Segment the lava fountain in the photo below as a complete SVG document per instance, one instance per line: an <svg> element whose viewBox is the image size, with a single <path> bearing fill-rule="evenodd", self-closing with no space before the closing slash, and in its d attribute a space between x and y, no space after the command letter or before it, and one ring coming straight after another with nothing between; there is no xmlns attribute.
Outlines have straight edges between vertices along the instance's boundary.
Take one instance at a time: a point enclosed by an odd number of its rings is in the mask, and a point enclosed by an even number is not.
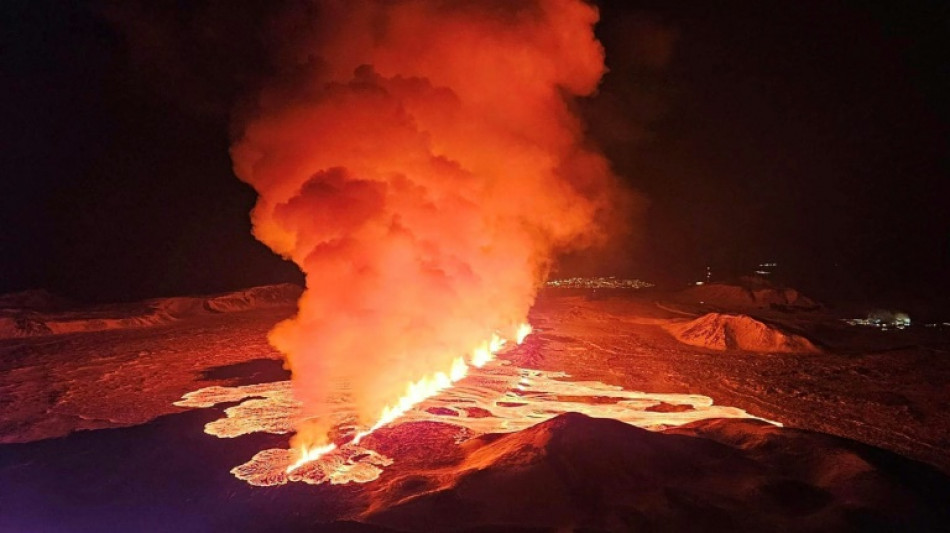
<svg viewBox="0 0 950 533"><path fill-rule="evenodd" d="M469 366L462 357L453 361L450 373L437 372L407 386L406 391L395 403L384 408L380 417L371 428L356 433L350 442L355 445L374 431L392 422L405 414L416 405L446 389L467 375ZM494 335L490 340L474 350L469 360L469 365L479 368L492 360L497 352L506 344L506 340ZM285 469L287 473L291 473L302 466L338 449L334 442L323 446L313 447L300 447L298 459ZM518 327L516 340L519 345L531 331L531 326L526 323Z"/></svg>
<svg viewBox="0 0 950 533"><path fill-rule="evenodd" d="M307 281L296 316L275 326L268 339L285 357L292 374L293 397L302 405L294 422L296 458L290 471L336 448L341 437L332 417L333 383L344 383L357 430L349 439L356 441L464 376L468 368L484 365L506 340L524 339L527 312L557 253L598 243L605 233L614 199L622 195L604 157L585 142L581 120L572 113L571 100L594 92L604 71L603 51L593 32L598 10L581 0L485 1L480 2L339 0L297 4L272 24L280 33L273 55L273 75L236 115L231 153L236 174L259 193L252 215L254 235L277 253L299 265Z"/></svg>

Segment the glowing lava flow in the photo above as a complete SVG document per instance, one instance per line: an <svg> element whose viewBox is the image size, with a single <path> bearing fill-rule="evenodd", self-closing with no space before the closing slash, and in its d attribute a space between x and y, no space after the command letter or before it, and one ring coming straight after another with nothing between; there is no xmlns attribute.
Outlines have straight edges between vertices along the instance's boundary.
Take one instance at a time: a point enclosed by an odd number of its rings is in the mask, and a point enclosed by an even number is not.
<svg viewBox="0 0 950 533"><path fill-rule="evenodd" d="M387 425L402 416L419 403L450 387L468 374L469 365L478 368L493 360L498 352L504 347L507 341L496 334L492 334L492 338L473 350L468 363L461 357L455 359L448 373L440 371L409 384L405 394L392 405L385 407L378 421L368 429L357 433L348 444L357 444L364 438L378 429ZM299 449L299 458L286 469L286 473L291 473L306 464L316 460L339 448L333 443L323 446ZM521 344L532 331L530 324L524 323L518 327L516 334L517 344Z"/></svg>
<svg viewBox="0 0 950 533"><path fill-rule="evenodd" d="M332 443L324 446L301 449L300 456L297 461L290 465L286 470L287 474L297 469L307 463L317 460L324 455L337 449L336 444Z"/></svg>
<svg viewBox="0 0 950 533"><path fill-rule="evenodd" d="M231 469L233 476L255 486L275 486L293 482L337 485L372 482L396 461L388 455L400 447L400 426L423 423L455 428L454 441L459 444L482 435L518 432L565 413L581 413L591 417L612 419L652 431L661 431L699 421L719 418L757 419L779 426L779 422L763 419L736 407L716 405L711 397L692 394L638 392L598 381L571 381L568 373L518 367L511 361L509 355L519 358L517 349L477 368L476 363L500 350L504 343L497 338L484 343L467 358L458 358L444 378L431 376L408 387L406 396L387 408L372 427L360 433L352 433L349 441L304 449L271 448L260 451L248 461ZM238 403L225 409L226 417L206 424L205 432L223 439L254 433L286 434L294 431L302 408L289 381L231 387L211 386L187 394L174 405L192 408L206 408L217 404ZM341 397L330 411L330 426L343 427L352 422L352 409L345 397ZM383 447L378 452L358 440L385 426L395 437L369 444ZM426 428L409 430L413 435L431 430ZM549 338L545 342L554 343L551 349L558 349L557 342Z"/></svg>
<svg viewBox="0 0 950 533"><path fill-rule="evenodd" d="M519 327L516 334L516 342L520 345L524 340L532 331L533 329L531 325L527 323L522 323Z"/></svg>

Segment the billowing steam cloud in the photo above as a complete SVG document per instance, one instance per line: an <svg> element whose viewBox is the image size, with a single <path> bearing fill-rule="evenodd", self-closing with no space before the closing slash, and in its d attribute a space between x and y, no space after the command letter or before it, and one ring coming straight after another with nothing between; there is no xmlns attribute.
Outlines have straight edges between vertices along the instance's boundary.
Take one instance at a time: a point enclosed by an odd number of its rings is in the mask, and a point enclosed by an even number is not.
<svg viewBox="0 0 950 533"><path fill-rule="evenodd" d="M327 441L326 400L333 384L345 383L361 423L370 426L409 383L437 371L448 371L454 358L467 354L497 331L510 338L526 316L556 252L590 245L599 241L616 185L605 158L584 143L582 123L571 111L571 97L593 93L604 71L602 48L592 33L598 12L580 0L395 1L343 0L319 3L285 18L283 41L296 43L277 52L284 64L242 119L232 153L236 174L256 189L260 196L252 215L255 235L276 252L296 262L307 277L297 316L276 326L270 340L288 359L295 391L311 421L297 429L307 445Z"/></svg>

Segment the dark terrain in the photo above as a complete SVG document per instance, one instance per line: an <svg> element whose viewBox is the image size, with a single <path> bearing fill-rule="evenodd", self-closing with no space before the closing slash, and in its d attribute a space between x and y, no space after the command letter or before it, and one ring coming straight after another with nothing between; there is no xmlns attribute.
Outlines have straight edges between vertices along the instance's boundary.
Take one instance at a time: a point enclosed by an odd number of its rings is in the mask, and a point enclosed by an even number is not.
<svg viewBox="0 0 950 533"><path fill-rule="evenodd" d="M576 414L563 415L518 433L481 436L456 445L454 432L439 424L398 424L372 435L372 445L396 461L378 480L365 485L252 487L232 476L228 470L262 448L286 446L286 436L259 434L220 440L202 433L203 424L221 416L221 407L195 411L172 406L183 394L208 385L239 385L287 379L276 352L265 341L270 326L293 312L293 298L213 312L187 312L159 324L60 334L44 334L0 340L0 492L0 531L290 531L377 531L375 524L399 530L648 530L942 530L948 519L944 503L950 496L950 442L948 332L942 327L884 331L845 325L833 311L691 301L688 293L550 290L542 294L531 315L536 334L504 356L520 367L567 371L574 380L595 380L647 392L696 393L784 424L784 429L753 420L706 420L658 432ZM776 331L807 337L819 350L811 353L777 353L687 345L673 337L667 328L714 312L750 317Z"/></svg>

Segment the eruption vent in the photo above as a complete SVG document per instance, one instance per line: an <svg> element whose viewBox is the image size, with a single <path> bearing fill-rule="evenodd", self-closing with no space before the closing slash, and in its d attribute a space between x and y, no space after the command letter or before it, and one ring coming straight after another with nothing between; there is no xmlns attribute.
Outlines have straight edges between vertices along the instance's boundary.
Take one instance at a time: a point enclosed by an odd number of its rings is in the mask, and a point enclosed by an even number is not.
<svg viewBox="0 0 950 533"><path fill-rule="evenodd" d="M408 386L435 375L459 376L459 357L468 366L482 362L485 343L501 338L516 341L526 332L519 330L556 252L587 246L600 240L609 200L615 193L615 181L603 156L585 145L580 121L571 111L571 98L594 91L604 70L602 49L592 33L598 12L580 0L489 1L340 1L315 4L277 21L282 45L275 55L277 74L263 87L251 109L241 114L232 153L236 174L260 195L252 216L255 235L276 252L298 264L307 277L297 316L276 326L269 339L286 357L293 376L293 392L303 406L295 444L310 450L329 445L329 400L342 389L355 405L358 426L369 429L397 408Z"/></svg>

